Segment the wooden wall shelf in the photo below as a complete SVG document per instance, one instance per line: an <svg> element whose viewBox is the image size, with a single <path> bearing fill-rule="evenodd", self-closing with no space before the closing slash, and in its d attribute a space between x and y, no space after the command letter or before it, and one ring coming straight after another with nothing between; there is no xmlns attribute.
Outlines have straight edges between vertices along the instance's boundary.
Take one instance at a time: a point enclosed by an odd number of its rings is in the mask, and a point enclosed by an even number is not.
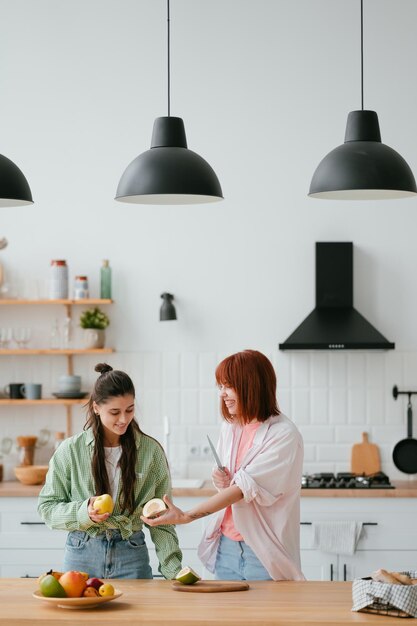
<svg viewBox="0 0 417 626"><path fill-rule="evenodd" d="M62 355L66 357L67 365L67 373L70 375L74 373L73 360L73 356L93 354L100 355L114 353L114 348L88 349L78 349L74 348L60 349L41 349L21 348L19 349L0 349L0 356L37 356L41 355L56 356ZM0 306L4 305L65 305L67 317L72 318L72 306L78 306L105 305L114 303L112 299L92 298L76 300L72 299L34 299L14 298L4 299L0 298ZM79 399L61 398L44 398L36 400L18 399L0 398L0 405L16 406L53 405L64 405L66 410L66 433L69 437L72 433L72 406L84 404L89 400L86 398Z"/></svg>

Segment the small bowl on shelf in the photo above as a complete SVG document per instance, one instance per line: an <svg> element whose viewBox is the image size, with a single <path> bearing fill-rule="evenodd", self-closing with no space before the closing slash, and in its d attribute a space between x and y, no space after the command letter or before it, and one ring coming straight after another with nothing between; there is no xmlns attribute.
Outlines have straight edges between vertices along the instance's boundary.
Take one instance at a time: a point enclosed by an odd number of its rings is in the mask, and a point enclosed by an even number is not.
<svg viewBox="0 0 417 626"><path fill-rule="evenodd" d="M22 484L29 485L39 485L44 483L48 469L48 466L36 465L29 465L25 466L17 466L14 468L14 472L17 478Z"/></svg>

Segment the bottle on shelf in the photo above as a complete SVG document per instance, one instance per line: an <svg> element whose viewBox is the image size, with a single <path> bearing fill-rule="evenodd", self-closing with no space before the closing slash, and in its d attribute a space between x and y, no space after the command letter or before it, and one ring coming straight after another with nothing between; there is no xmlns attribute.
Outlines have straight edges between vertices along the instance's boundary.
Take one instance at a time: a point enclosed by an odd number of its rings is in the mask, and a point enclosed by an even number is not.
<svg viewBox="0 0 417 626"><path fill-rule="evenodd" d="M111 299L112 295L111 294L111 268L109 264L109 260L105 259L102 264L100 271L100 298L105 299Z"/></svg>
<svg viewBox="0 0 417 626"><path fill-rule="evenodd" d="M51 327L50 340L50 348L53 349L60 349L61 347L61 337L59 325L59 320L55 319Z"/></svg>
<svg viewBox="0 0 417 626"><path fill-rule="evenodd" d="M65 350L66 349L70 348L72 344L72 331L73 333L72 321L70 317L66 317L63 322L62 329L62 346Z"/></svg>
<svg viewBox="0 0 417 626"><path fill-rule="evenodd" d="M68 299L68 267L65 260L52 260L50 269L49 290L49 299Z"/></svg>

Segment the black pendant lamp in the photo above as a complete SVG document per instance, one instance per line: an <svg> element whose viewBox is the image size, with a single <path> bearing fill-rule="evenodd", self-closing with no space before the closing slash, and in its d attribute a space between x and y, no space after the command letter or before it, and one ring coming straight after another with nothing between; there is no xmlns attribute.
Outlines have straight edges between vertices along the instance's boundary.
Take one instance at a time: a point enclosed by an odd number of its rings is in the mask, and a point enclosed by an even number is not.
<svg viewBox="0 0 417 626"><path fill-rule="evenodd" d="M210 165L200 156L187 148L187 144L183 119L170 116L170 0L167 0L168 100L168 116L155 119L150 149L136 157L128 166L121 177L116 194L116 200L127 203L168 205L205 203L218 201L223 199L222 190L216 174Z"/></svg>
<svg viewBox="0 0 417 626"><path fill-rule="evenodd" d="M348 116L344 143L327 154L319 164L313 176L308 195L314 198L352 200L393 199L417 195L416 181L410 167L399 153L381 142L381 138L377 112L363 109L363 0L361 0L361 110L351 111Z"/></svg>
<svg viewBox="0 0 417 626"><path fill-rule="evenodd" d="M0 207L9 207L33 204L32 194L28 183L23 173L11 160L0 154Z"/></svg>

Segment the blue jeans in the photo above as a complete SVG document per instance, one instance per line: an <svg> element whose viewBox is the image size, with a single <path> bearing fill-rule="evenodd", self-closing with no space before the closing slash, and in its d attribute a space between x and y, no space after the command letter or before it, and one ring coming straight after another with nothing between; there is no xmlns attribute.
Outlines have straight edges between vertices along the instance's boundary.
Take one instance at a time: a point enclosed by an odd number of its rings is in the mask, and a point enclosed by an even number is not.
<svg viewBox="0 0 417 626"><path fill-rule="evenodd" d="M83 531L73 531L68 534L65 548L64 563L64 571L74 570L87 572L90 577L105 578L119 578L152 579L153 577L149 561L149 556L143 532L138 530L125 540L121 539L120 531L111 529L93 538Z"/></svg>
<svg viewBox="0 0 417 626"><path fill-rule="evenodd" d="M250 547L244 541L234 541L223 535L222 534L217 554L215 566L215 578L219 580L271 580L270 575L256 556Z"/></svg>

